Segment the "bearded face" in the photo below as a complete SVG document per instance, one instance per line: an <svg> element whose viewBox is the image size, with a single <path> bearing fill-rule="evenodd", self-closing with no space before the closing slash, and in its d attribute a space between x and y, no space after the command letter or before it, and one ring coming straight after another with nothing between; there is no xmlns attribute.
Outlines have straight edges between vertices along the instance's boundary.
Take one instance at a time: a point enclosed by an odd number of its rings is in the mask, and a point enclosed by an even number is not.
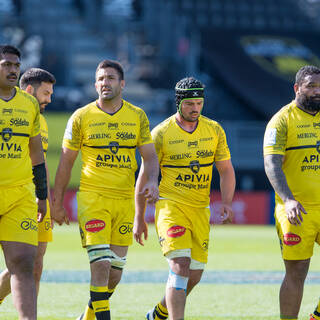
<svg viewBox="0 0 320 320"><path fill-rule="evenodd" d="M309 96L306 94L299 94L301 95L297 96L297 100L298 104L304 108L305 110L313 112L317 112L320 111L320 95L310 96Z"/></svg>

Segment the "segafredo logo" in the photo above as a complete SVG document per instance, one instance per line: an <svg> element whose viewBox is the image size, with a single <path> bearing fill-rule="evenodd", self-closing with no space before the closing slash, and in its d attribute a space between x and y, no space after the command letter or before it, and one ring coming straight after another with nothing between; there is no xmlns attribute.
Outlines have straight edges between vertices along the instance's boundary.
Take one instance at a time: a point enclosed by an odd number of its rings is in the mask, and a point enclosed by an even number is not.
<svg viewBox="0 0 320 320"><path fill-rule="evenodd" d="M301 242L301 238L300 236L293 233L286 233L285 235L284 233L283 240L284 244L290 246L296 245Z"/></svg>
<svg viewBox="0 0 320 320"><path fill-rule="evenodd" d="M185 227L181 226L174 226L170 227L167 231L167 235L170 237L179 237L181 236L185 233L186 229Z"/></svg>
<svg viewBox="0 0 320 320"><path fill-rule="evenodd" d="M97 219L94 219L89 221L85 224L85 228L87 232L94 232L92 233L98 232L104 229L105 227L105 222L101 220Z"/></svg>

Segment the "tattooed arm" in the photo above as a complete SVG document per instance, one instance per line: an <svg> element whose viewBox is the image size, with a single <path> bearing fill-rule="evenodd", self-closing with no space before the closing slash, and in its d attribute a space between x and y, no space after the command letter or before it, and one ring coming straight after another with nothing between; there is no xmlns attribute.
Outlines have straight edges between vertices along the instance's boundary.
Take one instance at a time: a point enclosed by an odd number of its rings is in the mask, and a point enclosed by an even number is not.
<svg viewBox="0 0 320 320"><path fill-rule="evenodd" d="M271 184L275 191L283 201L285 205L285 208L289 222L295 225L300 225L303 220L301 212L306 213L306 212L302 205L297 201L295 199L289 187L284 173L282 169L282 165L284 156L277 154L272 154L264 156L264 161L265 171L268 178Z"/></svg>

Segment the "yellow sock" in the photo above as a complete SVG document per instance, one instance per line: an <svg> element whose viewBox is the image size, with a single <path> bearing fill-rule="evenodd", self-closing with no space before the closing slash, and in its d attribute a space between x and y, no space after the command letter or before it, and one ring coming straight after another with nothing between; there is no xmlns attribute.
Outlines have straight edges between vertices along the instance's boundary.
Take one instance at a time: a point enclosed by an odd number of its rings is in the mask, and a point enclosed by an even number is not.
<svg viewBox="0 0 320 320"><path fill-rule="evenodd" d="M95 315L92 304L91 299L90 299L87 306L86 307L85 311L81 319L82 320L95 320Z"/></svg>
<svg viewBox="0 0 320 320"><path fill-rule="evenodd" d="M109 300L110 298L114 292L115 290L115 288L111 289L108 288L107 290L108 298Z"/></svg>
<svg viewBox="0 0 320 320"><path fill-rule="evenodd" d="M154 319L157 320L163 320L168 318L168 311L166 307L160 302L155 306L154 311Z"/></svg>
<svg viewBox="0 0 320 320"><path fill-rule="evenodd" d="M90 289L90 295L93 308L95 315L97 320L110 320L110 312L108 296L107 291L108 290L107 286L98 287L96 286L92 286L91 284Z"/></svg>

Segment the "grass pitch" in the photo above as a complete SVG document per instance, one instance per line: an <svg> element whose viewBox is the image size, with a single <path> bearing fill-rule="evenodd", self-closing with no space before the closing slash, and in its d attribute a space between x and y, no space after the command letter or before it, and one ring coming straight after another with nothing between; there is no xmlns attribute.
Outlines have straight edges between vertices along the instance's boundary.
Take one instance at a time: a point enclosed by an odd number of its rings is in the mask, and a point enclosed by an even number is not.
<svg viewBox="0 0 320 320"><path fill-rule="evenodd" d="M215 226L211 232L209 255L209 261L202 281L189 296L187 302L185 319L192 320L222 319L263 320L279 319L278 295L281 279L277 279L273 284L268 278L264 278L259 282L246 283L247 276L253 273L258 276L268 271L272 276L283 272L283 265L281 260L276 233L273 226ZM45 259L44 276L41 285L38 306L38 320L50 320L75 319L83 311L88 299L88 264L86 252L80 247L80 238L77 225L54 227L54 242L49 245ZM127 265L123 282L118 287L110 302L113 320L129 320L144 319L145 313L159 301L165 289L165 281L158 281L160 275L166 274L167 268L167 263L161 255L154 229L151 225L149 238L144 247L134 243L129 252ZM308 316L313 310L317 302L320 290L320 281L309 281L306 285L299 320L309 320ZM16 311L13 307L11 297L8 297L0 307L0 319L8 320L17 319ZM317 246L310 270L317 275L320 270L319 265L319 250ZM215 274L226 276L220 281L205 281L205 274ZM0 267L5 266L1 255ZM140 275L145 275L143 283ZM229 282L223 282L229 278Z"/></svg>

